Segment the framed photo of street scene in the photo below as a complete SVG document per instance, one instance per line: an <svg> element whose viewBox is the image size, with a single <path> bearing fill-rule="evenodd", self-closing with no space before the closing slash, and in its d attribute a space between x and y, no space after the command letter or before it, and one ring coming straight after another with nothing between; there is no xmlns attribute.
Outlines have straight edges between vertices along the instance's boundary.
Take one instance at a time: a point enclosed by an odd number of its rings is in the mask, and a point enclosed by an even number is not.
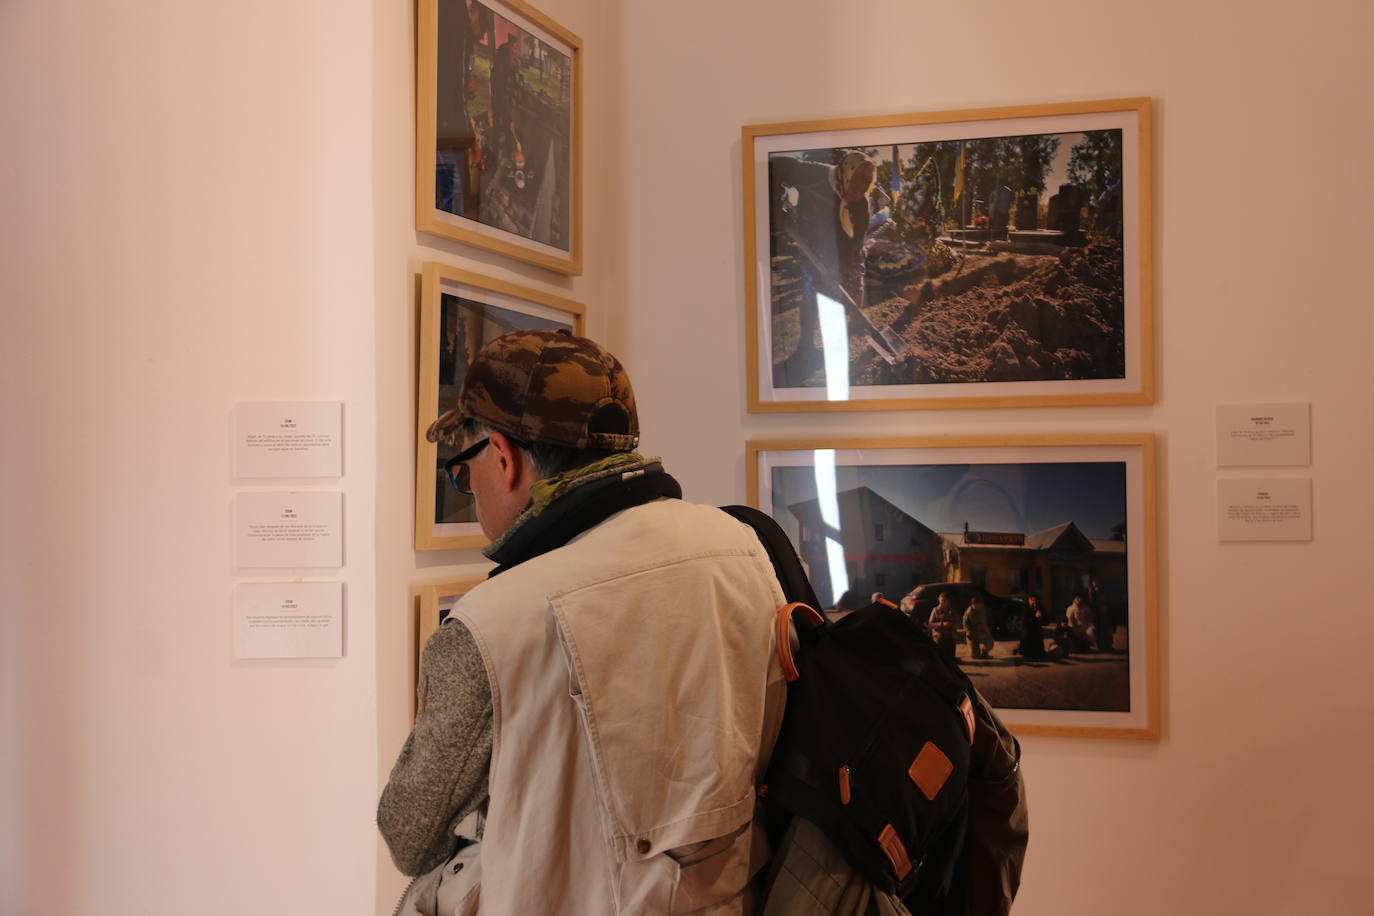
<svg viewBox="0 0 1374 916"><path fill-rule="evenodd" d="M488 543L479 526L472 497L451 487L444 464L459 451L456 447L436 445L425 438L428 427L443 413L456 406L469 363L483 345L499 335L518 330L564 328L582 334L584 306L575 301L434 262L425 263L421 285L419 383L417 400L416 549L428 550L478 547Z"/></svg>
<svg viewBox="0 0 1374 916"><path fill-rule="evenodd" d="M1159 668L1156 611L1155 453L1152 435L1123 434L750 441L748 445L749 502L778 521L796 545L827 618L840 625L847 614L883 596L946 650L1013 731L1021 735L1154 739L1159 736Z"/></svg>
<svg viewBox="0 0 1374 916"><path fill-rule="evenodd" d="M432 634L443 622L464 595L484 580L454 580L427 584L421 587L419 598L415 673L417 689L422 654L427 641Z"/></svg>
<svg viewBox="0 0 1374 916"><path fill-rule="evenodd" d="M1148 97L1115 100L744 126L742 134L748 386L750 412L962 408L1152 403L1153 395L1151 280L1151 106Z"/></svg>
<svg viewBox="0 0 1374 916"><path fill-rule="evenodd" d="M582 94L581 39L522 0L418 0L417 17L416 219L417 229L574 276L582 272L581 100Z"/></svg>

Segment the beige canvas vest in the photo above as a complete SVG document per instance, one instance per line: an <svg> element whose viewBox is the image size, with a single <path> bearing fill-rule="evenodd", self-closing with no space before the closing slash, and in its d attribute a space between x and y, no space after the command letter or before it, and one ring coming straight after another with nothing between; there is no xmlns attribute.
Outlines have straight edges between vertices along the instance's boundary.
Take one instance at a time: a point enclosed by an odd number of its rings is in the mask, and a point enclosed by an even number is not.
<svg viewBox="0 0 1374 916"><path fill-rule="evenodd" d="M765 553L751 529L712 507L664 499L620 513L556 551L535 558L471 591L457 609L483 653L492 688L494 727L489 806L481 853L481 910L493 914L587 914L744 913L749 876L767 857L753 820L756 786L775 738L786 692L772 645L772 613L784 600Z"/></svg>

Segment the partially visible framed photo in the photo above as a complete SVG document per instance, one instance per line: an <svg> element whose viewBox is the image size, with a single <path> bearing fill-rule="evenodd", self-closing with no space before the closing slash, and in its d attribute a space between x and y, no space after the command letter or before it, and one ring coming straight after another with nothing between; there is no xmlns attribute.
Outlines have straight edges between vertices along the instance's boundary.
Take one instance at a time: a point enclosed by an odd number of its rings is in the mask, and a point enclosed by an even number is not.
<svg viewBox="0 0 1374 916"><path fill-rule="evenodd" d="M749 411L925 409L1151 403L1153 399L1153 337L1151 299L1151 108L1147 98L745 126L742 137Z"/></svg>
<svg viewBox="0 0 1374 916"><path fill-rule="evenodd" d="M477 352L493 338L515 330L566 328L580 335L583 331L583 305L569 299L429 261L423 268L421 296L417 447L415 547L426 550L483 546L487 541L478 523L472 498L452 488L444 471L445 462L458 452L457 448L428 442L425 433L432 422L457 404L468 365Z"/></svg>
<svg viewBox="0 0 1374 916"><path fill-rule="evenodd" d="M420 669L420 662L426 642L433 633L447 618L460 599L470 590L480 584L483 580L456 580L433 583L422 586L419 598L416 656L416 670L417 686Z"/></svg>
<svg viewBox="0 0 1374 916"><path fill-rule="evenodd" d="M748 444L750 503L775 518L794 540L828 619L839 619L881 595L894 603L954 657L979 691L1017 734L1152 739L1159 737L1159 668L1155 597L1155 455L1152 435L1048 435L1032 436L753 441Z"/></svg>
<svg viewBox="0 0 1374 916"><path fill-rule="evenodd" d="M417 13L416 228L569 275L582 272L581 201L581 39L521 0L419 0Z"/></svg>

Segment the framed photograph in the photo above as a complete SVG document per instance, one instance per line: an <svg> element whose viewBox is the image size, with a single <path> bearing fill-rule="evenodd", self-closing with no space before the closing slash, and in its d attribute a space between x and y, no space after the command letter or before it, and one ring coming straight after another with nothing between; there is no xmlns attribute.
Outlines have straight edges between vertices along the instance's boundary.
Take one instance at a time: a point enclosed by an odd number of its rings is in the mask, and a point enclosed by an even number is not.
<svg viewBox="0 0 1374 916"><path fill-rule="evenodd" d="M573 276L582 272L581 203L581 39L521 0L419 0L417 13L416 228Z"/></svg>
<svg viewBox="0 0 1374 916"><path fill-rule="evenodd" d="M1152 403L1153 395L1150 186L1151 110L1149 98L745 126L742 137L749 410L753 412L959 408Z"/></svg>
<svg viewBox="0 0 1374 916"><path fill-rule="evenodd" d="M446 411L456 406L468 365L477 352L492 338L516 330L565 328L583 334L583 305L565 298L429 261L423 268L421 298L417 434L416 515L415 547L424 550L478 547L488 543L478 523L472 498L452 488L443 467L459 449L428 442L425 435L430 424Z"/></svg>
<svg viewBox="0 0 1374 916"><path fill-rule="evenodd" d="M782 524L797 547L828 619L836 620L882 595L956 658L962 670L1017 734L1150 739L1159 737L1159 669L1155 598L1155 456L1151 435L1031 436L756 441L748 443L750 502Z"/></svg>

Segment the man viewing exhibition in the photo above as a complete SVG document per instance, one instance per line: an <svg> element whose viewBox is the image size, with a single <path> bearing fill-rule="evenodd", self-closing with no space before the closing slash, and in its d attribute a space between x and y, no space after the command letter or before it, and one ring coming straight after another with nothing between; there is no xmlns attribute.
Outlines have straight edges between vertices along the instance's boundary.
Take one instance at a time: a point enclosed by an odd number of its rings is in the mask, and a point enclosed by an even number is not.
<svg viewBox="0 0 1374 916"><path fill-rule="evenodd" d="M422 650L417 719L381 797L377 822L399 869L417 878L402 904L402 912L567 913L746 913L753 907L750 880L767 860L767 844L755 819L755 787L769 759L786 689L773 648L772 614L784 601L768 557L752 529L713 507L688 503L658 460L635 453L640 431L632 389L622 364L597 344L564 331L519 331L496 338L478 353L467 373L459 404L429 427L428 440L462 449L447 465L451 484L472 495L494 568L485 582L468 592Z"/></svg>

